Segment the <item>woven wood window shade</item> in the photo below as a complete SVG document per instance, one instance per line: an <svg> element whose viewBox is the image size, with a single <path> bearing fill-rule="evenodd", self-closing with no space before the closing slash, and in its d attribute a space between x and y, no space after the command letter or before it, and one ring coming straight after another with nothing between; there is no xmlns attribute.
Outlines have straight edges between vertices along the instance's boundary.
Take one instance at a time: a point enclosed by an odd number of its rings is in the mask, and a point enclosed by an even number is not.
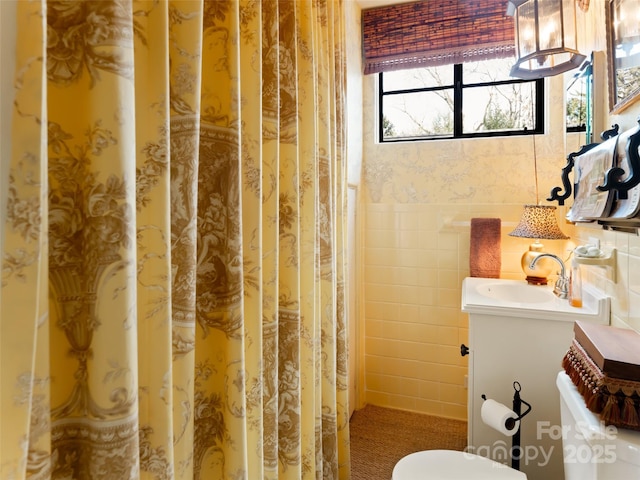
<svg viewBox="0 0 640 480"><path fill-rule="evenodd" d="M513 17L506 15L508 0L427 0L367 9L362 11L364 74L386 71L451 64L495 58L515 56L514 26Z"/></svg>

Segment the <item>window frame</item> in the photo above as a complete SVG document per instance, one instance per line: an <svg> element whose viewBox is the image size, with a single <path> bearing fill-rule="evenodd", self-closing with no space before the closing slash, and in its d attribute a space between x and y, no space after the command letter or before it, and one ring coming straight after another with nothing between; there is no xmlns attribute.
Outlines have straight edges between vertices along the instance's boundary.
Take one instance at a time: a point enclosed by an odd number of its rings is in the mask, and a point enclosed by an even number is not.
<svg viewBox="0 0 640 480"><path fill-rule="evenodd" d="M383 72L378 72L378 143L387 143L457 139L468 138L501 137L523 135L544 134L545 112L544 101L545 85L544 78L533 80L528 80L512 78L493 82L480 82L467 84L463 84L463 63L452 64L454 71L453 85L392 90L385 93L384 88ZM505 85L531 82L535 83L535 126L531 129L525 128L521 130L502 130L467 133L462 133L464 104L463 97L464 90L470 88ZM383 105L384 96L426 92L430 92L453 89L454 106L453 111L453 135L446 135L396 138L392 139L384 139L384 129L383 120L384 116Z"/></svg>

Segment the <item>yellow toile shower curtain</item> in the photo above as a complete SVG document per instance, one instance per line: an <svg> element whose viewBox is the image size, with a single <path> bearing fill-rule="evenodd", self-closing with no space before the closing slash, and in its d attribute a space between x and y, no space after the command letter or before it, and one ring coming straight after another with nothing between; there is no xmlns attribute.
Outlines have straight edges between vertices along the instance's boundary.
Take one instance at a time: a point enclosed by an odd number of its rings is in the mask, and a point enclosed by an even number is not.
<svg viewBox="0 0 640 480"><path fill-rule="evenodd" d="M345 290L344 30L342 0L20 0L16 6L15 101L10 135L11 153L3 182L2 275L0 314L0 479L290 479L349 478Z"/></svg>

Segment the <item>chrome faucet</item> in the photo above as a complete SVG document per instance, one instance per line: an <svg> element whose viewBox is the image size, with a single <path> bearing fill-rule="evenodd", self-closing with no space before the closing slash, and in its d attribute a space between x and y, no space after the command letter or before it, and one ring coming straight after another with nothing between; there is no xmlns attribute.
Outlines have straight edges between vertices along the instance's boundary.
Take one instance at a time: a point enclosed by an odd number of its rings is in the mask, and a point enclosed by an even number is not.
<svg viewBox="0 0 640 480"><path fill-rule="evenodd" d="M566 271L564 263L559 257L553 254L547 253L542 253L536 257L532 260L529 266L530 270L534 268L536 263L542 258L547 257L551 258L557 261L561 268L559 276L555 283L553 291L555 295L562 299L566 299L568 296L569 280L566 274Z"/></svg>

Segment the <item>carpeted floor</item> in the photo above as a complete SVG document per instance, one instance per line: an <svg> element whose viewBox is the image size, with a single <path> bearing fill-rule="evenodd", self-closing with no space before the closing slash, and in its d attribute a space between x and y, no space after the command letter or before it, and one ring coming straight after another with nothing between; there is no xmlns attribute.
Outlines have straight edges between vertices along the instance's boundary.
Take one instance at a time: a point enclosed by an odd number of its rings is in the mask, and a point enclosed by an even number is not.
<svg viewBox="0 0 640 480"><path fill-rule="evenodd" d="M368 405L354 412L350 421L351 465L352 480L391 480L393 466L405 455L421 450L438 449L463 450L467 442L467 422Z"/></svg>

